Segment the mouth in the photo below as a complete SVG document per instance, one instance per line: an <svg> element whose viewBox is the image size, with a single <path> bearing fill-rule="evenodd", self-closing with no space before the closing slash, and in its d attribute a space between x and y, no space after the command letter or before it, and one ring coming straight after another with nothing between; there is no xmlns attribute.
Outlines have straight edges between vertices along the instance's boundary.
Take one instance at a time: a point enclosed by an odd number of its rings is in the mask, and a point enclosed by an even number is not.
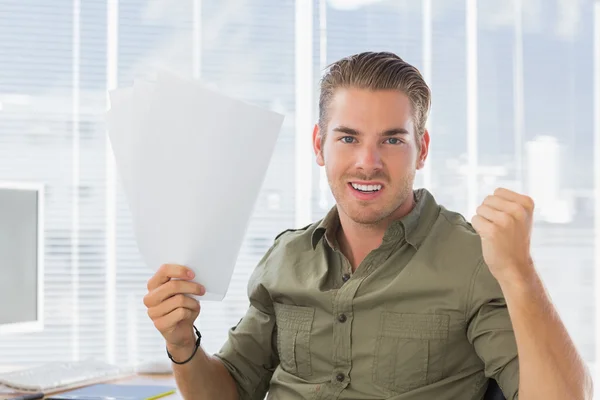
<svg viewBox="0 0 600 400"><path fill-rule="evenodd" d="M373 194L378 192L382 190L383 186L383 185L375 183L369 184L364 184L360 183L350 182L349 184L355 191L366 194Z"/></svg>

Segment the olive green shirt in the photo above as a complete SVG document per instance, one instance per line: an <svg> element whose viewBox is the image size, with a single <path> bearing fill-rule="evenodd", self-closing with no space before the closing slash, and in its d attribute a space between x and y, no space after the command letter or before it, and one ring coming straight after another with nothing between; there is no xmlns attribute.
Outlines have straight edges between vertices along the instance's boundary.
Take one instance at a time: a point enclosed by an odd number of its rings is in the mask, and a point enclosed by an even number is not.
<svg viewBox="0 0 600 400"><path fill-rule="evenodd" d="M519 368L515 338L505 300L498 284L483 261L480 238L462 216L438 205L428 190L415 190L416 206L407 216L389 225L380 247L370 253L353 273L348 261L339 249L335 237L340 222L335 206L322 221L300 230L287 231L278 236L253 273L248 286L250 307L239 323L230 330L228 340L217 355L235 379L241 399L361 399L427 400L458 399L482 399L490 377L498 382L507 399L517 399Z"/></svg>

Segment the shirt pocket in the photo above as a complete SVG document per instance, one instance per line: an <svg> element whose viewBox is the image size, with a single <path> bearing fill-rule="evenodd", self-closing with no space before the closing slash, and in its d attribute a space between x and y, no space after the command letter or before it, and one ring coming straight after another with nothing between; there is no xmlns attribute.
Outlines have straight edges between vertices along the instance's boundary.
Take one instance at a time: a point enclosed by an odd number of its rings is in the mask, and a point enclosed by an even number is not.
<svg viewBox="0 0 600 400"><path fill-rule="evenodd" d="M311 332L314 316L315 308L277 303L274 303L274 307L276 316L277 332L277 343L281 368L287 372L300 377L307 377L312 374L310 350Z"/></svg>
<svg viewBox="0 0 600 400"><path fill-rule="evenodd" d="M413 314L389 312L382 312L373 363L373 379L375 384L385 389L398 393L403 393L437 381L442 378L449 330L449 316L436 314Z"/></svg>

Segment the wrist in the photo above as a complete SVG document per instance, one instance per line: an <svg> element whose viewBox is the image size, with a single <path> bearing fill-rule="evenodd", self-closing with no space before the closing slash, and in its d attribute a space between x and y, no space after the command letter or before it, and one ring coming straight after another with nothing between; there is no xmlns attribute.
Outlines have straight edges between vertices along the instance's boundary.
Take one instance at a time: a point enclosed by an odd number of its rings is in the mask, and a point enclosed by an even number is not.
<svg viewBox="0 0 600 400"><path fill-rule="evenodd" d="M182 343L176 344L167 343L166 346L168 352L174 359L179 360L185 360L191 355L195 348L195 340L189 340L191 341L186 341Z"/></svg>
<svg viewBox="0 0 600 400"><path fill-rule="evenodd" d="M195 335L192 333L193 336L192 339L185 339L176 344L170 343L166 343L166 348L167 354L173 363L178 364L184 364L190 361L195 355L200 347L201 334L194 325L193 328Z"/></svg>
<svg viewBox="0 0 600 400"><path fill-rule="evenodd" d="M508 290L527 291L533 288L537 284L538 276L532 261L518 265L512 265L502 269L502 272L495 277L503 290Z"/></svg>
<svg viewBox="0 0 600 400"><path fill-rule="evenodd" d="M527 272L516 273L516 274L502 276L498 281L504 296L509 304L510 302L515 307L523 307L527 308L537 301L542 296L546 294L543 284L536 271L533 268Z"/></svg>

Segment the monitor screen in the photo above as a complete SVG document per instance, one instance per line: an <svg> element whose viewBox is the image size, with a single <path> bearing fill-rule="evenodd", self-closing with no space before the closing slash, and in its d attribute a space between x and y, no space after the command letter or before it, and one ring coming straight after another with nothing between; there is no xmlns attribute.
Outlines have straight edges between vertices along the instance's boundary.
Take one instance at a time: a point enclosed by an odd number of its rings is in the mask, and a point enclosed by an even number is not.
<svg viewBox="0 0 600 400"><path fill-rule="evenodd" d="M29 184L12 184L0 183L0 333L28 332L41 330L43 326L42 318L43 288L43 191L41 186Z"/></svg>

